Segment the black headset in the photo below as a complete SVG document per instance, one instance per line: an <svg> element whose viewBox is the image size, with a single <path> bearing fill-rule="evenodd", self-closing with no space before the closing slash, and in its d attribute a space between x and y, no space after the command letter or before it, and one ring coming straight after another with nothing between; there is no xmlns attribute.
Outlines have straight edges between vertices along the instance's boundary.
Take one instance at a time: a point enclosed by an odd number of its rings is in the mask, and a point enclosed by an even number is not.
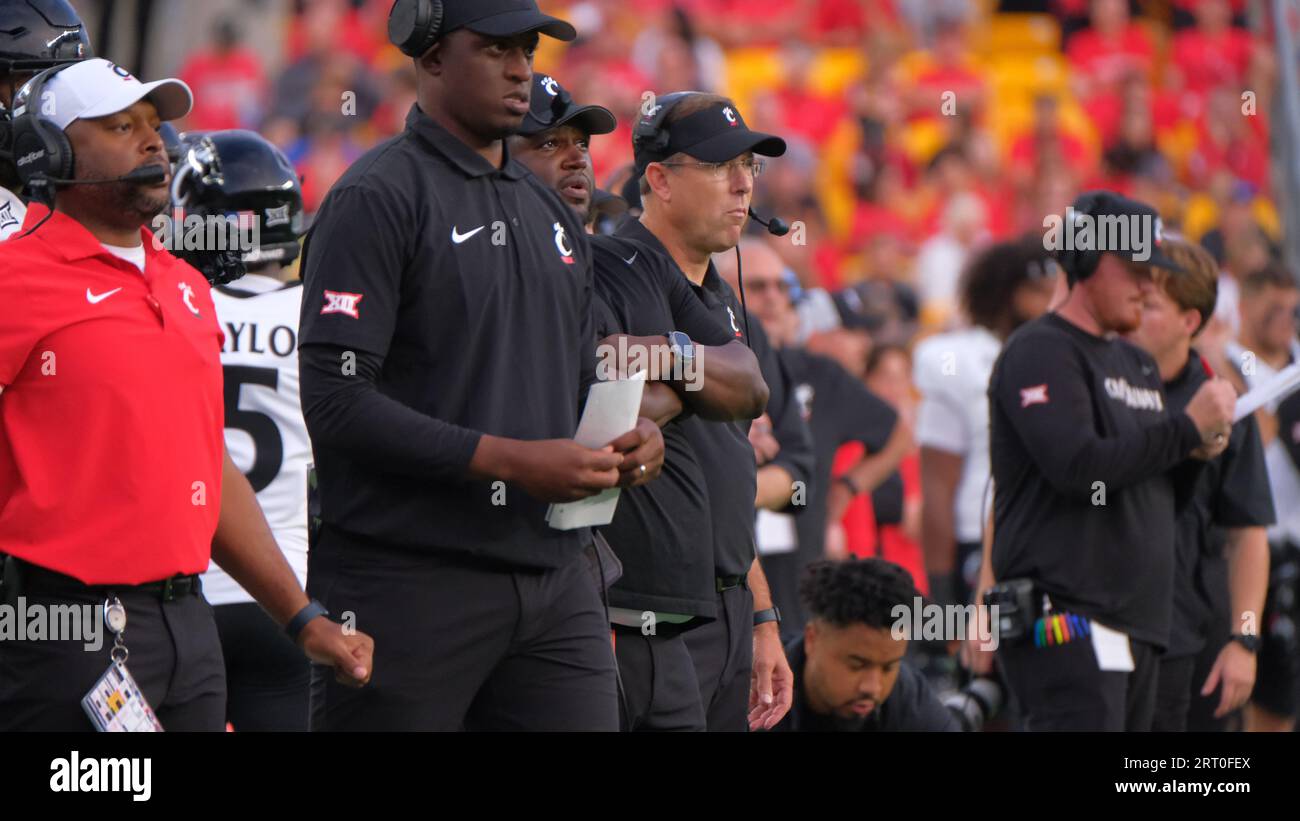
<svg viewBox="0 0 1300 821"><path fill-rule="evenodd" d="M442 0L396 0L391 8L388 20L388 35L390 42L406 55L415 58L422 56L438 39L444 14Z"/></svg>
<svg viewBox="0 0 1300 821"><path fill-rule="evenodd" d="M33 197L42 198L51 178L71 179L73 175L74 159L72 145L63 130L41 115L40 108L45 88L53 75L75 63L66 63L43 70L22 86L13 100L12 143L13 159L19 178Z"/></svg>
<svg viewBox="0 0 1300 821"><path fill-rule="evenodd" d="M1071 284L1085 280L1095 272L1100 263L1102 252L1097 250L1061 249L1054 254L1058 263L1066 273ZM1096 197L1089 195L1083 195L1072 205L1075 216L1093 216L1092 211L1096 203ZM1074 232L1074 222L1067 222L1063 227L1064 231ZM1071 240L1070 245L1075 245Z"/></svg>
<svg viewBox="0 0 1300 821"><path fill-rule="evenodd" d="M633 133L633 142L634 150L639 148L661 153L667 150L671 139L668 129L664 127L665 120L672 109L686 97L702 93L695 91L682 91L671 93L657 99L656 104L648 118L644 117L639 119Z"/></svg>

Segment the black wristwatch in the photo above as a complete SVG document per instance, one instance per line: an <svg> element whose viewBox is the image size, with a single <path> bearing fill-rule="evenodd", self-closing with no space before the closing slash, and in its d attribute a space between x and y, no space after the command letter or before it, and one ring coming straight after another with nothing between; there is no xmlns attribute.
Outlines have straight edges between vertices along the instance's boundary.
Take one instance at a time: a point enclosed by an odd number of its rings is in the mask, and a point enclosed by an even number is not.
<svg viewBox="0 0 1300 821"><path fill-rule="evenodd" d="M1260 640L1258 635L1250 634L1232 634L1229 638L1240 645L1250 653L1255 654L1259 651Z"/></svg>
<svg viewBox="0 0 1300 821"><path fill-rule="evenodd" d="M667 336L670 346L676 356L679 357L684 365L692 363L695 357L694 343L686 333L674 330L668 333Z"/></svg>
<svg viewBox="0 0 1300 821"><path fill-rule="evenodd" d="M861 488L854 482L850 476L846 473L836 478L835 481L843 485L848 488L853 496L859 496L862 492Z"/></svg>
<svg viewBox="0 0 1300 821"><path fill-rule="evenodd" d="M285 628L286 632L295 643L300 633L310 621L318 616L329 616L328 611L321 603L313 599L292 618Z"/></svg>
<svg viewBox="0 0 1300 821"><path fill-rule="evenodd" d="M776 607L773 607L755 612L753 618L753 625L756 627L762 624L770 622L775 622L779 625L781 621L780 610Z"/></svg>

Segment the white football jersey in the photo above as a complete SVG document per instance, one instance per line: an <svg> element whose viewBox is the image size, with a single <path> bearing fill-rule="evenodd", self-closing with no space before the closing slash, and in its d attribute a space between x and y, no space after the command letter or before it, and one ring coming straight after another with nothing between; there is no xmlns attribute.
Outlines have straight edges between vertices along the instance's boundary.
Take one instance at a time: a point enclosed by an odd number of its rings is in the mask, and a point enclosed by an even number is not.
<svg viewBox="0 0 1300 821"><path fill-rule="evenodd" d="M248 477L278 544L301 583L305 585L308 529L307 479L312 453L300 405L297 341L302 282L284 283L266 276L251 274L211 291L224 339L222 354L225 407L225 441L233 462ZM203 576L203 593L213 605L252 602L252 597L214 563Z"/></svg>
<svg viewBox="0 0 1300 821"><path fill-rule="evenodd" d="M26 205L16 194L0 186L0 241L6 240L20 231L25 217Z"/></svg>

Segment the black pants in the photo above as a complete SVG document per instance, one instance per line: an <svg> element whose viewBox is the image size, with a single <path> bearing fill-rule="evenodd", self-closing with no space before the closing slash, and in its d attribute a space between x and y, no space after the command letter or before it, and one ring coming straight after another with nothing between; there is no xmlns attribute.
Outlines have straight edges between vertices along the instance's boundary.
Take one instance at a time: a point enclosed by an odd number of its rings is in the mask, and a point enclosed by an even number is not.
<svg viewBox="0 0 1300 821"><path fill-rule="evenodd" d="M782 617L780 628L782 644L785 645L802 635L807 618L798 591L800 576L808 561L797 550L786 553L762 556L762 567L770 589L773 605L780 610Z"/></svg>
<svg viewBox="0 0 1300 821"><path fill-rule="evenodd" d="M127 589L115 590L128 615L123 638L130 655L125 664L166 731L222 731L226 696L222 652L210 605L198 593L187 594L166 603L153 595ZM0 641L0 732L15 731L67 732L90 731L95 728L81 707L81 700L109 666L113 636L102 624L102 611L96 611L102 630L99 649L87 650L82 640ZM45 590L34 584L21 592L27 606L103 605L105 594L88 588Z"/></svg>
<svg viewBox="0 0 1300 821"><path fill-rule="evenodd" d="M1194 654L1175 658L1161 657L1158 663L1156 706L1151 730L1159 732L1186 732L1192 700L1193 678L1197 659Z"/></svg>
<svg viewBox="0 0 1300 821"><path fill-rule="evenodd" d="M311 726L313 730L456 730L577 731L618 729L618 703L615 666L606 613L585 556L580 554L562 568L543 571L521 571L457 556L404 552L372 542L360 542L327 526L309 557L308 590L337 618L350 618L376 641L372 682L359 690L335 683L333 671L313 664L311 688Z"/></svg>
<svg viewBox="0 0 1300 821"><path fill-rule="evenodd" d="M1221 650L1228 641L1227 631L1210 636L1201 651L1195 656L1189 687L1189 705L1187 723L1187 730L1191 732L1220 732L1239 731L1243 720L1241 709L1219 718L1213 716L1221 701L1221 684L1208 696L1201 696L1200 691L1209 676Z"/></svg>
<svg viewBox="0 0 1300 821"><path fill-rule="evenodd" d="M1269 583L1260 631L1261 645L1258 656L1256 685L1252 694L1252 702L1277 716L1294 717L1300 705L1300 550L1288 543L1270 545L1270 562Z"/></svg>
<svg viewBox="0 0 1300 821"><path fill-rule="evenodd" d="M1008 681L1024 713L1026 729L1033 731L1150 731L1154 717L1156 690L1157 658L1153 645L1129 638L1134 665L1133 672L1101 671L1090 639L1085 638L1062 645L1039 648L1027 641L1001 644L997 652Z"/></svg>
<svg viewBox="0 0 1300 821"><path fill-rule="evenodd" d="M660 624L654 635L645 635L640 628L615 625L615 653L624 692L622 728L629 731L705 731L706 723L700 688L693 661L683 635L676 627Z"/></svg>
<svg viewBox="0 0 1300 821"><path fill-rule="evenodd" d="M239 603L216 606L214 612L225 664L227 693L226 718L236 731L277 732L305 732L308 728L308 703L310 664L305 655L257 603Z"/></svg>
<svg viewBox="0 0 1300 821"><path fill-rule="evenodd" d="M685 633L685 641L694 663L706 716L706 726L709 731L734 731L743 732L748 730L748 706L753 656L753 596L746 587L735 587L719 594L717 619Z"/></svg>

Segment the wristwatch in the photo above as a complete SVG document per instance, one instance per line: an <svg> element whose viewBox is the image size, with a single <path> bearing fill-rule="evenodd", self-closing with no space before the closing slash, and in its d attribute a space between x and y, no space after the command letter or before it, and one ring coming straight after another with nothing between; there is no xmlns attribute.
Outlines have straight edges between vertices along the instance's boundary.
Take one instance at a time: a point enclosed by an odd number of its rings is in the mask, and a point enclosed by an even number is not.
<svg viewBox="0 0 1300 821"><path fill-rule="evenodd" d="M1249 652L1253 654L1257 653L1259 649L1260 640L1258 635L1250 634L1232 634L1229 638L1240 645Z"/></svg>
<svg viewBox="0 0 1300 821"><path fill-rule="evenodd" d="M753 623L755 627L768 622L775 622L779 625L781 621L780 610L776 607L773 607L754 612Z"/></svg>
<svg viewBox="0 0 1300 821"><path fill-rule="evenodd" d="M692 363L695 356L694 344L690 338L686 333L674 330L667 334L670 346L676 356L679 357L684 365Z"/></svg>

